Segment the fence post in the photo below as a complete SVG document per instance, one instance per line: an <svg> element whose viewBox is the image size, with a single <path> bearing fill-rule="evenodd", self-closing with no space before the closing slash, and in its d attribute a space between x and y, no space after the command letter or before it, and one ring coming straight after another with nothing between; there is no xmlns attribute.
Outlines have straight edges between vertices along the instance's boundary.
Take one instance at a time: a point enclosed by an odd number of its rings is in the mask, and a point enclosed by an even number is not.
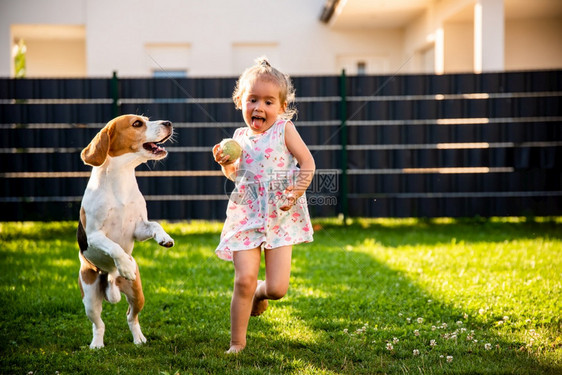
<svg viewBox="0 0 562 375"><path fill-rule="evenodd" d="M113 74L110 87L112 102L112 117L114 118L118 116L119 114L119 97L118 82L117 71L113 71Z"/></svg>
<svg viewBox="0 0 562 375"><path fill-rule="evenodd" d="M348 177L347 172L348 164L347 145L348 141L347 132L347 104L346 81L345 69L342 69L340 80L340 94L341 98L340 107L340 115L341 125L340 129L341 133L341 178L340 195L344 226L347 225L348 211Z"/></svg>

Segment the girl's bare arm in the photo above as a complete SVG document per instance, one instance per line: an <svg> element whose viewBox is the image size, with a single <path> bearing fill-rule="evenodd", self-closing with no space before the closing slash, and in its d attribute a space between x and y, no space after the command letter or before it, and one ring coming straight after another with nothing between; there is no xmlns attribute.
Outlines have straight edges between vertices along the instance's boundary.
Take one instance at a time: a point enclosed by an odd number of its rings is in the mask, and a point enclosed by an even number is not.
<svg viewBox="0 0 562 375"><path fill-rule="evenodd" d="M289 121L285 127L285 142L289 151L297 160L300 167L299 175L297 178L296 184L293 188L292 192L296 199L300 198L305 193L313 178L316 168L314 159L307 146L296 129L294 124Z"/></svg>

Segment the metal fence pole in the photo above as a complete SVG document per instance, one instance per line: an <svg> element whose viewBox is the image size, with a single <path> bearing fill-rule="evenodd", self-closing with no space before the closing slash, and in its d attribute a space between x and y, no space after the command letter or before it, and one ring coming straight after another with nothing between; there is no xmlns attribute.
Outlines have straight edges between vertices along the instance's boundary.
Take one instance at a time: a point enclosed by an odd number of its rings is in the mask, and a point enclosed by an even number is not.
<svg viewBox="0 0 562 375"><path fill-rule="evenodd" d="M113 74L110 87L112 102L112 117L114 118L118 116L119 114L119 96L118 81L117 72L113 70Z"/></svg>
<svg viewBox="0 0 562 375"><path fill-rule="evenodd" d="M345 69L343 69L340 78L340 92L341 100L340 104L341 136L341 182L340 191L341 207L344 225L346 224L349 213L348 208L348 177L347 172L348 164L347 145L348 141L347 128L347 105L346 82L346 78Z"/></svg>

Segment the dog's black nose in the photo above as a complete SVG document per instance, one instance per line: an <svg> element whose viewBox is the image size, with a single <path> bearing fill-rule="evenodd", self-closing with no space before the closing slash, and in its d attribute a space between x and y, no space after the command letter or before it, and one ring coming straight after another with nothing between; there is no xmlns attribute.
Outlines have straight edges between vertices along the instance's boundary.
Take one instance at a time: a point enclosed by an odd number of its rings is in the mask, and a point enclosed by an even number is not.
<svg viewBox="0 0 562 375"><path fill-rule="evenodd" d="M168 127L172 126L172 123L169 121L162 121L162 122L161 124L165 126L169 126Z"/></svg>

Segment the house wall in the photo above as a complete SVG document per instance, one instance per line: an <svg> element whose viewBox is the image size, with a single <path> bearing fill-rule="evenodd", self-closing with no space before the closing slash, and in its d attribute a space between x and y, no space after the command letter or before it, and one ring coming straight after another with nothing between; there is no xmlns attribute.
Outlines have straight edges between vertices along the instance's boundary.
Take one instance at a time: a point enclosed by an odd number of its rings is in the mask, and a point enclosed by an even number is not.
<svg viewBox="0 0 562 375"><path fill-rule="evenodd" d="M443 30L444 55L443 60L444 73L472 72L474 68L474 22L473 11L475 0L454 0L443 2L437 2L419 17L408 25L405 30L404 54L408 56L415 56L413 63L408 66L408 70L413 73L428 72L427 63L423 57L428 55L427 51L434 49L439 28ZM562 34L562 18L544 18L536 19L508 18L505 22L504 60L504 70L562 69L562 44L559 39Z"/></svg>
<svg viewBox="0 0 562 375"><path fill-rule="evenodd" d="M55 38L36 34L28 40L28 76L108 76L117 70L120 76L145 77L160 71L186 72L191 77L236 76L257 57L265 54L281 70L292 75L337 75L343 67L351 74L357 73L357 63L366 62L366 74L431 73L441 70L445 73L474 71L473 13L475 0L452 0L433 2L428 9L404 27L391 29L334 29L318 20L325 0L228 0L162 0L158 1L142 0L0 0L0 76L13 76L12 45L20 36L16 31L31 25L81 27L85 30L81 39ZM562 49L559 37L562 33L562 19L507 19L505 26L505 70L562 68ZM64 62L55 61L63 56Z"/></svg>
<svg viewBox="0 0 562 375"><path fill-rule="evenodd" d="M560 69L562 66L562 19L532 19L530 20L515 20L506 22L505 59L505 70L552 69Z"/></svg>
<svg viewBox="0 0 562 375"><path fill-rule="evenodd" d="M362 31L334 31L317 19L325 0L284 0L282 5L277 1L255 0L207 0L203 3L197 0L174 0L148 1L126 0L51 0L39 2L24 0L9 2L2 0L0 39L0 76L12 75L11 46L16 35L10 34L10 25L45 24L84 25L86 33L84 42L85 63L74 56L66 62L66 71L80 71L81 67L72 67L73 63L82 65L87 76L107 76L116 70L120 76L151 76L155 70L185 70L189 76L236 76L259 55L266 54L278 68L292 75L322 75L338 73L346 57L371 58L382 61L372 73L391 71L400 66L402 57L403 30ZM30 61L39 55L36 49L35 56L29 51L30 70L28 76L41 76L54 73L50 69L39 70L40 60ZM44 41L38 39L31 42L28 51ZM170 56L177 50L177 60Z"/></svg>
<svg viewBox="0 0 562 375"><path fill-rule="evenodd" d="M444 58L444 72L451 73L472 72L473 68L474 55L473 40L474 28L472 23L468 22L444 22L444 49L445 53Z"/></svg>

